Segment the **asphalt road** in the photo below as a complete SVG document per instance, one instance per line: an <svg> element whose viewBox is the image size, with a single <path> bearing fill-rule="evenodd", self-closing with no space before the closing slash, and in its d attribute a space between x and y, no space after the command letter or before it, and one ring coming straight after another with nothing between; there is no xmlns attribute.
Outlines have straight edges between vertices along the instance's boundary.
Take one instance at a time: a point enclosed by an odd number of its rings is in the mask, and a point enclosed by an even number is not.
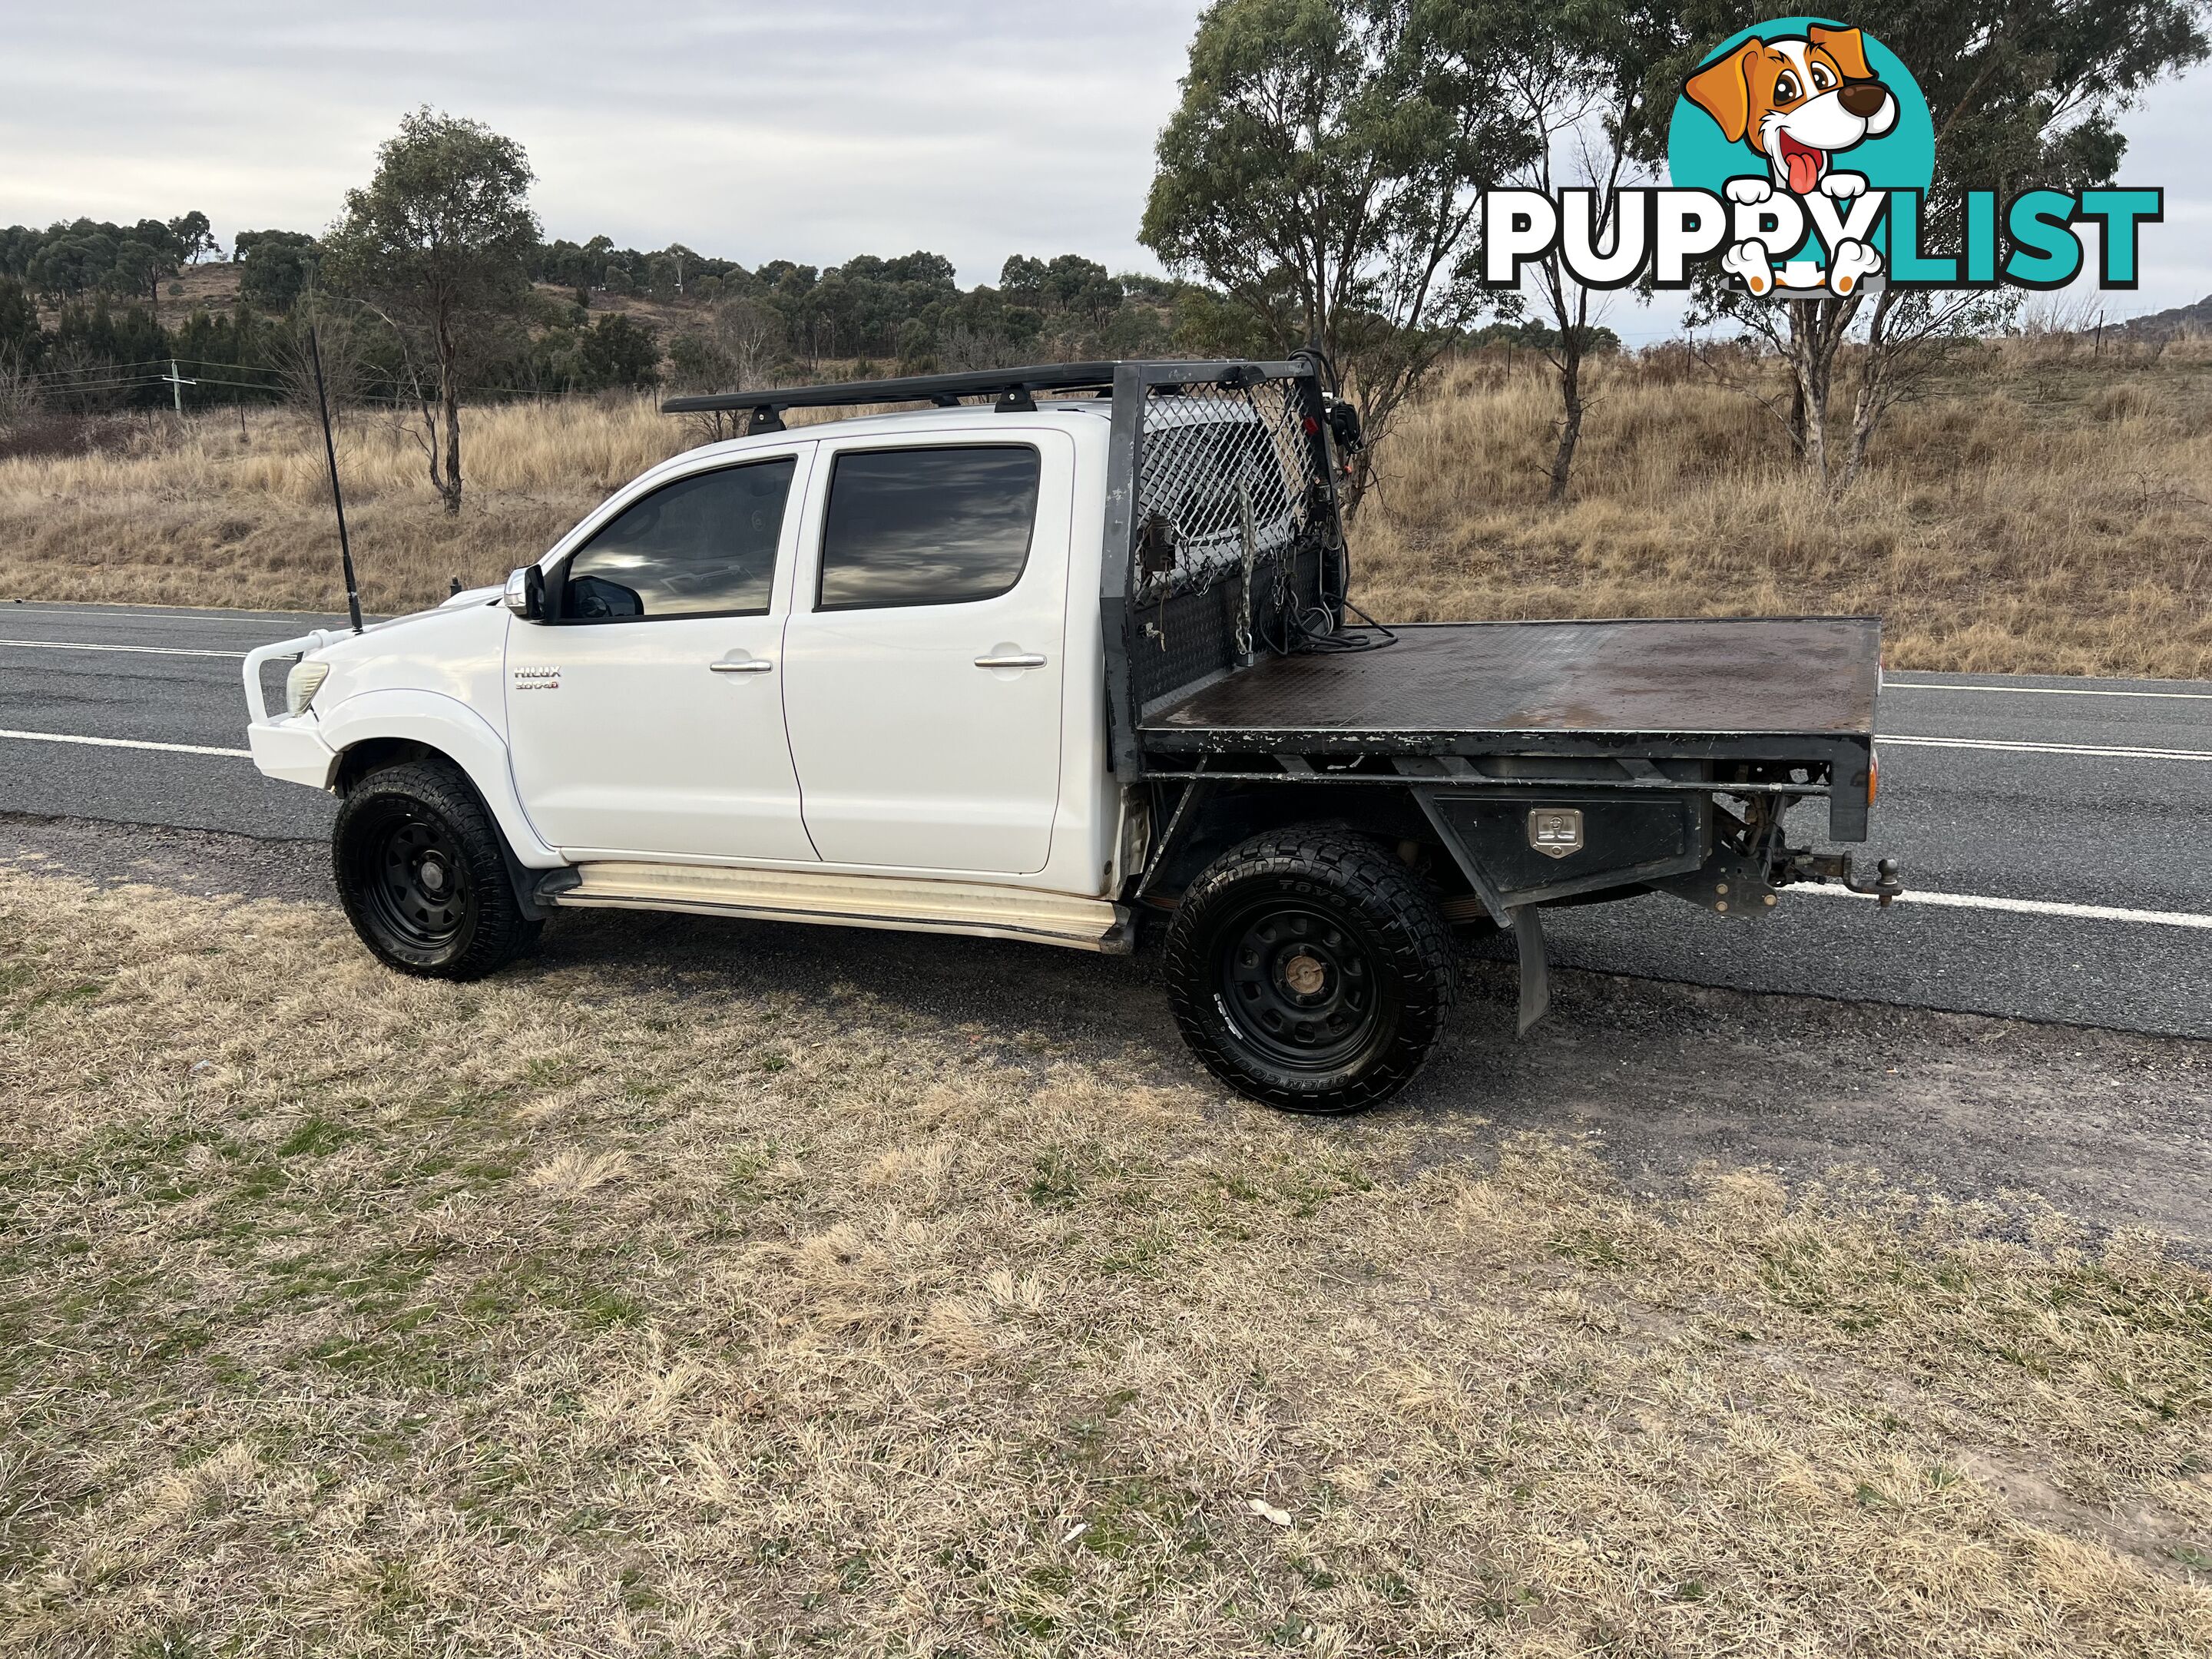
<svg viewBox="0 0 2212 1659"><path fill-rule="evenodd" d="M1901 673L1891 676L1881 713L1881 797L1866 856L1898 855L1914 894L1887 910L1849 895L1796 890L1769 919L1723 920L1666 896L1547 914L1554 962L1563 966L1662 979L2212 1038L2212 684ZM332 804L317 793L262 778L245 757L240 659L249 647L336 620L293 614L20 604L0 606L0 811L220 830L264 838L321 838L329 830ZM1825 809L1806 807L1800 835L1817 840ZM282 694L280 664L268 671L271 697Z"/></svg>

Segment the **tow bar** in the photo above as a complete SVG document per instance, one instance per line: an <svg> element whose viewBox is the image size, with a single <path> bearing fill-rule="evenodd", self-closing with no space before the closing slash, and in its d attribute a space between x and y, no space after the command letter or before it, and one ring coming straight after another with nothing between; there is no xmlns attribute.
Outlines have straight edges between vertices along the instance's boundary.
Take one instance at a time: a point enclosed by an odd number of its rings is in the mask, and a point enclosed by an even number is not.
<svg viewBox="0 0 2212 1659"><path fill-rule="evenodd" d="M1887 908L1906 890L1901 879L1899 861L1893 858L1881 858L1871 878L1856 874L1851 854L1794 853L1782 873L1790 880L1838 883L1854 893L1876 896L1881 908Z"/></svg>

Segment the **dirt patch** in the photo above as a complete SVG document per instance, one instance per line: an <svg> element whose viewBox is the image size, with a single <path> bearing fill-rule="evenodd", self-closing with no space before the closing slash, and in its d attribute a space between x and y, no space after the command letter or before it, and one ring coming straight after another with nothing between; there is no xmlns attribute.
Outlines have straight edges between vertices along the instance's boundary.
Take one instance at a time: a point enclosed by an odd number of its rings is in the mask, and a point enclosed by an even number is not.
<svg viewBox="0 0 2212 1659"><path fill-rule="evenodd" d="M147 885L197 896L335 902L327 843L318 841L275 841L185 829L0 812L0 863L27 873L68 874L109 886Z"/></svg>

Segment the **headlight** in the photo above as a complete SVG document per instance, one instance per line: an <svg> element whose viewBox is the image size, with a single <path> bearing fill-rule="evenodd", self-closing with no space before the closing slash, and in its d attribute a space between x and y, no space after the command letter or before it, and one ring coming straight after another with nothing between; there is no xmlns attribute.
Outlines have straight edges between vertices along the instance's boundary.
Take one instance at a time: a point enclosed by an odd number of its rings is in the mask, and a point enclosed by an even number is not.
<svg viewBox="0 0 2212 1659"><path fill-rule="evenodd" d="M297 716L307 710L330 673L330 665L326 662L303 660L294 666L288 675L286 685L288 712Z"/></svg>

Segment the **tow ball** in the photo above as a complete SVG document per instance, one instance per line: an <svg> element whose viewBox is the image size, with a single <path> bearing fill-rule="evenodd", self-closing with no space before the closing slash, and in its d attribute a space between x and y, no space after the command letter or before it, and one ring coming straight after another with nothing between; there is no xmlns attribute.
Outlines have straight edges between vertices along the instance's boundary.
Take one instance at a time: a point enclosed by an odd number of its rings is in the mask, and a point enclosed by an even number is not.
<svg viewBox="0 0 2212 1659"><path fill-rule="evenodd" d="M1893 857L1878 860L1874 875L1868 877L1856 873L1850 854L1799 854L1792 860L1792 872L1797 878L1837 882L1852 892L1876 896L1881 908L1887 908L1906 890L1901 878L1899 861Z"/></svg>
<svg viewBox="0 0 2212 1659"><path fill-rule="evenodd" d="M1843 884L1851 891L1876 896L1881 908L1888 908L1893 901L1905 891L1900 875L1899 861L1893 858L1883 858L1877 862L1875 876L1870 880L1855 878L1848 873L1849 856L1845 855L1847 870Z"/></svg>

